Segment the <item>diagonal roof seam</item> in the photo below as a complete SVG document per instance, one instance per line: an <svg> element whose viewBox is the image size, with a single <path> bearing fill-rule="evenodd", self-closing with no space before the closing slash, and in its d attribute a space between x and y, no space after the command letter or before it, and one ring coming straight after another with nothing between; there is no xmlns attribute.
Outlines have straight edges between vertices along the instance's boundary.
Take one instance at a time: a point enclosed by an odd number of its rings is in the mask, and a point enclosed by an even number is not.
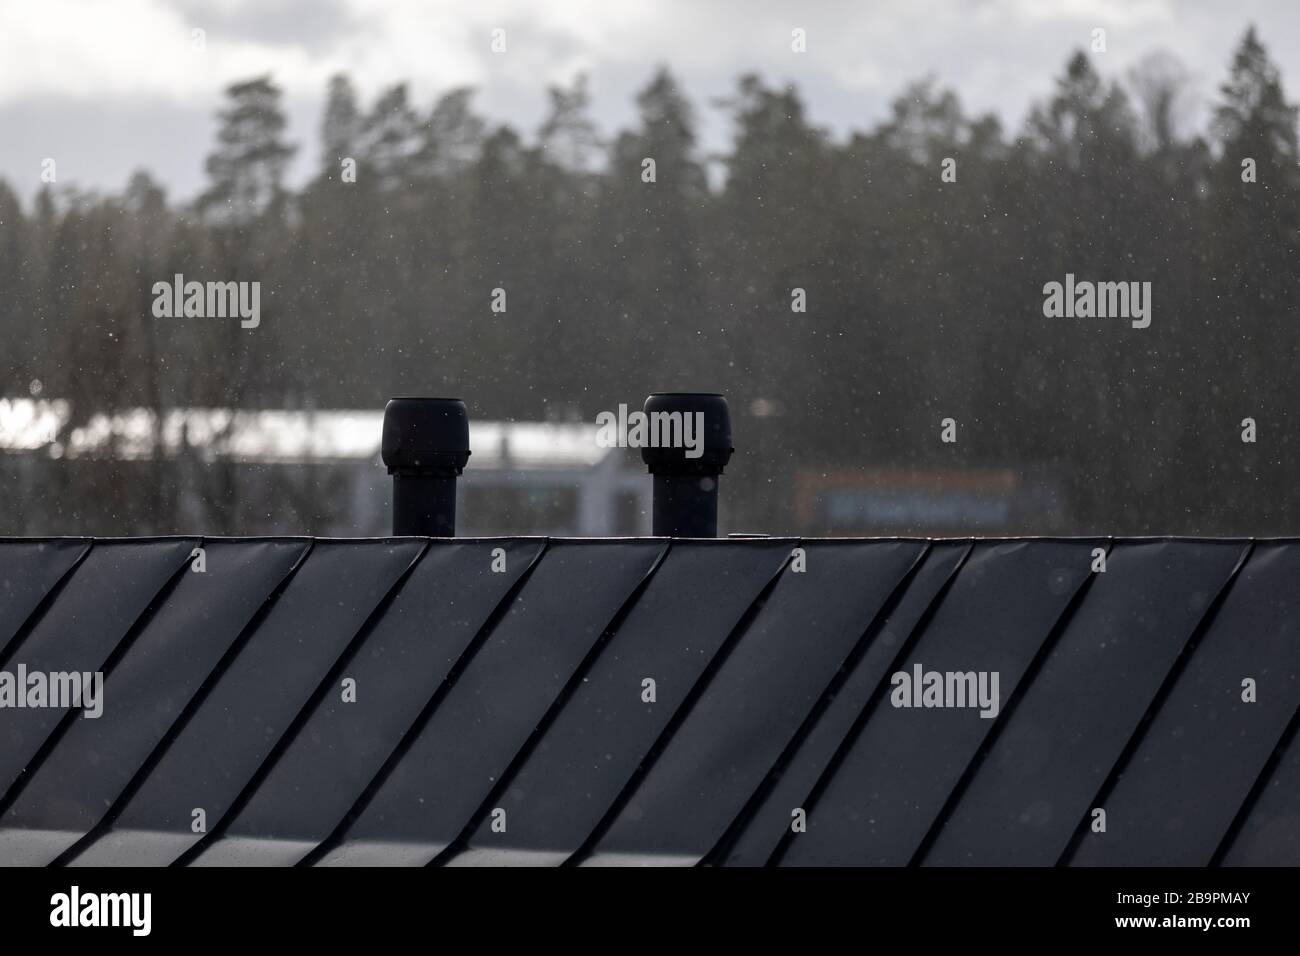
<svg viewBox="0 0 1300 956"><path fill-rule="evenodd" d="M495 784L455 838L429 862L429 866L440 866L463 850L474 832L491 811L495 803L509 787L518 771L541 740L544 734L587 676L605 648L615 637L623 623L663 564L673 546L672 540L668 540L644 575L617 610L567 680L528 737L510 761Z"/></svg>
<svg viewBox="0 0 1300 956"><path fill-rule="evenodd" d="M121 812L140 789L210 694L275 605L280 596L305 564L316 542L307 538L305 546L292 565L242 628L240 633L222 655L122 790L97 823L53 861L52 866L66 865L110 830Z"/></svg>
<svg viewBox="0 0 1300 956"><path fill-rule="evenodd" d="M430 542L426 541L401 573L380 598L314 690L301 705L297 713L270 749L231 804L204 836L174 861L173 866L185 866L224 835L228 822L235 819L260 786L283 753L293 742L318 703L330 690L360 649L368 636L429 550Z"/></svg>
<svg viewBox="0 0 1300 956"><path fill-rule="evenodd" d="M801 805L810 816L820 797L858 738L870 717L888 693L889 675L900 668L910 655L946 596L950 591L974 549L974 541L970 541L961 557L950 571L944 583L933 597L905 640L901 642L898 650L872 694L865 704L813 785ZM789 850L794 833L787 830L767 861L767 865L778 865Z"/></svg>
<svg viewBox="0 0 1300 956"><path fill-rule="evenodd" d="M520 576L504 593L418 714L370 781L329 835L299 861L297 866L310 866L324 857L339 844L349 828L367 807L384 782L400 762L478 652L487 642L496 627L513 606L517 597L542 561L549 548L550 539L545 539Z"/></svg>
<svg viewBox="0 0 1300 956"><path fill-rule="evenodd" d="M851 649L822 692L814 701L801 723L727 829L705 856L702 863L706 865L715 864L723 860L765 798L849 677L905 594L933 550L933 542L927 541L905 573L865 626L860 637Z"/></svg>
<svg viewBox="0 0 1300 956"><path fill-rule="evenodd" d="M111 674L114 665L123 657L166 598L182 578L192 559L191 552L162 584L142 610L137 615L104 659L95 670L102 673L105 679ZM48 756L63 738L78 717L77 709L69 709L60 718L28 761L23 771L0 796L0 815L7 811ZM56 590L80 567L93 548L93 543L56 586ZM192 538L195 548L202 548L203 538ZM16 640L12 645L15 654L22 645ZM32 620L33 628L38 620Z"/></svg>
<svg viewBox="0 0 1300 956"><path fill-rule="evenodd" d="M802 539L793 539L791 551L749 605L690 689L630 778L625 782L618 795L584 842L562 865L575 866L591 854L603 835L613 824L621 810L633 796L638 785L674 736L727 658L767 600L792 560L794 549L802 544Z"/></svg>
<svg viewBox="0 0 1300 956"><path fill-rule="evenodd" d="M1254 551L1255 545L1253 540L1244 550L1231 572L1207 607L1197 627L1189 637L1147 707L1141 719L1089 805L1101 808L1133 756L1137 751L1149 727L1188 664L1227 598ZM1089 822L1086 815L1077 824L1073 835L1057 860L1056 866L1069 866L1089 828Z"/></svg>
<svg viewBox="0 0 1300 956"><path fill-rule="evenodd" d="M1030 661L1021 678L1012 689L1007 701L1000 707L998 716L973 755L919 844L907 866L914 867L922 865L935 841L1001 734L1010 723L1016 708L1084 601L1097 576L1094 572L1083 579ZM1104 557L1109 559L1115 544L1114 539L1108 539Z"/></svg>

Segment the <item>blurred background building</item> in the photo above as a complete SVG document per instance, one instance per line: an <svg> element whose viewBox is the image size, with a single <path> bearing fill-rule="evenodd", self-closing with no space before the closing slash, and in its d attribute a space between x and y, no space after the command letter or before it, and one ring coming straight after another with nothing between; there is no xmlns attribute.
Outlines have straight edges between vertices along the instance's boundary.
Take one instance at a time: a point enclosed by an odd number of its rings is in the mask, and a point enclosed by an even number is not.
<svg viewBox="0 0 1300 956"><path fill-rule="evenodd" d="M237 533L366 536L389 534L391 485L378 456L383 411L345 410L327 411L176 409L158 415L144 408L91 416L84 424L71 428L67 400L0 398L0 478L11 491L0 534L85 534L121 523L120 504L109 495L77 494L75 487L108 488L135 475L144 485L166 488L148 530L155 532L203 532L222 521L209 505L214 481L226 483L228 500L240 502ZM650 532L651 482L636 450L598 447L594 424L567 422L472 422L470 462L458 487L458 533L464 536L516 534L598 536L644 535ZM794 526L775 533L845 536L1053 533L1066 526L1063 491L1045 477L1002 470L912 471L882 468L797 471L789 490ZM764 528L727 528L723 530L762 532ZM724 520L729 512L725 492L722 499ZM77 499L60 500L61 488Z"/></svg>
<svg viewBox="0 0 1300 956"><path fill-rule="evenodd" d="M379 457L382 411L234 411L227 409L176 409L158 416L144 408L92 416L84 425L69 429L66 400L0 399L0 478L11 491L2 534L88 533L88 529L115 525L115 503L106 497L59 503L60 476L73 471L89 486L110 487L120 475L136 473L170 489L171 515L154 515L158 528L199 533L217 524L205 493L216 477L229 483L232 499L243 503L237 527L242 534L387 535L391 530L391 485ZM597 447L595 425L574 423L478 422L471 424L471 460L459 485L459 535L466 536L503 534L617 536L649 534L651 485L638 458L624 450Z"/></svg>

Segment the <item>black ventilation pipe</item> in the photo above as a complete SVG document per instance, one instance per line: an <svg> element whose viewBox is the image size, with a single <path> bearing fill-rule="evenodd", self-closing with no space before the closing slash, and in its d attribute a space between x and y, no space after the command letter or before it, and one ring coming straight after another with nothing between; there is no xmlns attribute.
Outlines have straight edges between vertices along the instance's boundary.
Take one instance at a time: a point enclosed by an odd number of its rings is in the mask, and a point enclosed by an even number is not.
<svg viewBox="0 0 1300 956"><path fill-rule="evenodd" d="M462 472L470 456L468 414L464 402L458 399L424 398L393 398L386 406L383 427L381 457L393 479L393 534L403 536L454 537L456 512L456 479Z"/></svg>
<svg viewBox="0 0 1300 956"><path fill-rule="evenodd" d="M683 425L690 416L693 447L642 447L642 457L653 477L653 532L654 536L711 538L717 536L718 483L720 477L733 452L729 409L725 398L716 393L655 393L646 398L643 409L652 434L685 434L674 420L660 418L661 422L673 422L674 430L655 425L655 414L680 414ZM697 413L702 415L702 436L694 428Z"/></svg>

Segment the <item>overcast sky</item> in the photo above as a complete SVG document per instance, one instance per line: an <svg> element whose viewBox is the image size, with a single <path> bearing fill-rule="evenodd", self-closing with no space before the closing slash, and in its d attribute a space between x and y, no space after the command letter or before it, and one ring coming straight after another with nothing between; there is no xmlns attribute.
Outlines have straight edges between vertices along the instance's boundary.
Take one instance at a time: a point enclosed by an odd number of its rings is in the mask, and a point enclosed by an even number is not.
<svg viewBox="0 0 1300 956"><path fill-rule="evenodd" d="M421 109L448 88L469 83L480 88L478 108L494 121L510 123L531 136L544 115L546 84L569 81L578 70L590 73L594 115L605 134L632 123L634 94L658 63L668 65L697 104L705 147L722 148L731 135L724 117L708 103L731 90L739 73L756 70L772 82L796 82L815 121L838 135L876 123L905 82L931 72L958 91L968 112L994 111L1014 130L1031 103L1048 95L1072 48L1088 46L1094 27L1106 28L1108 51L1095 57L1105 73L1118 76L1143 55L1159 48L1177 54L1195 77L1201 117L1221 83L1234 45L1251 21L1282 68L1290 99L1300 99L1300 11L1295 0L650 0L468 0L0 0L0 174L26 198L40 186L41 159L56 158L59 183L118 191L133 168L146 167L167 185L174 199L189 199L200 189L223 87L234 80L269 72L285 92L291 139L301 146L291 178L297 184L317 162L317 131L325 86L331 73L347 71L368 101L384 86L406 79ZM807 54L791 52L791 30L807 30ZM491 31L506 30L507 53L491 53ZM192 49L193 29L205 30L206 50Z"/></svg>

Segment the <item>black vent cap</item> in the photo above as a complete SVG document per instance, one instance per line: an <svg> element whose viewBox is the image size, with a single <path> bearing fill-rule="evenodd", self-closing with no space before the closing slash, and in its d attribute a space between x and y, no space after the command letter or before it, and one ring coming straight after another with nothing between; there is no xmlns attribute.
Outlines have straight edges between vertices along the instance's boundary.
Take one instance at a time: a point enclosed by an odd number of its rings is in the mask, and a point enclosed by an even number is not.
<svg viewBox="0 0 1300 956"><path fill-rule="evenodd" d="M390 473L437 475L452 477L460 475L470 456L468 411L461 399L441 398L394 398L387 403L384 416L381 450L381 456Z"/></svg>
<svg viewBox="0 0 1300 956"><path fill-rule="evenodd" d="M642 447L641 454L651 474L671 476L720 475L733 454L730 413L726 399L718 393L654 393L646 398L643 409L648 419L654 413L681 413L684 421L686 415L703 414L703 448L699 457L687 457L687 447Z"/></svg>

